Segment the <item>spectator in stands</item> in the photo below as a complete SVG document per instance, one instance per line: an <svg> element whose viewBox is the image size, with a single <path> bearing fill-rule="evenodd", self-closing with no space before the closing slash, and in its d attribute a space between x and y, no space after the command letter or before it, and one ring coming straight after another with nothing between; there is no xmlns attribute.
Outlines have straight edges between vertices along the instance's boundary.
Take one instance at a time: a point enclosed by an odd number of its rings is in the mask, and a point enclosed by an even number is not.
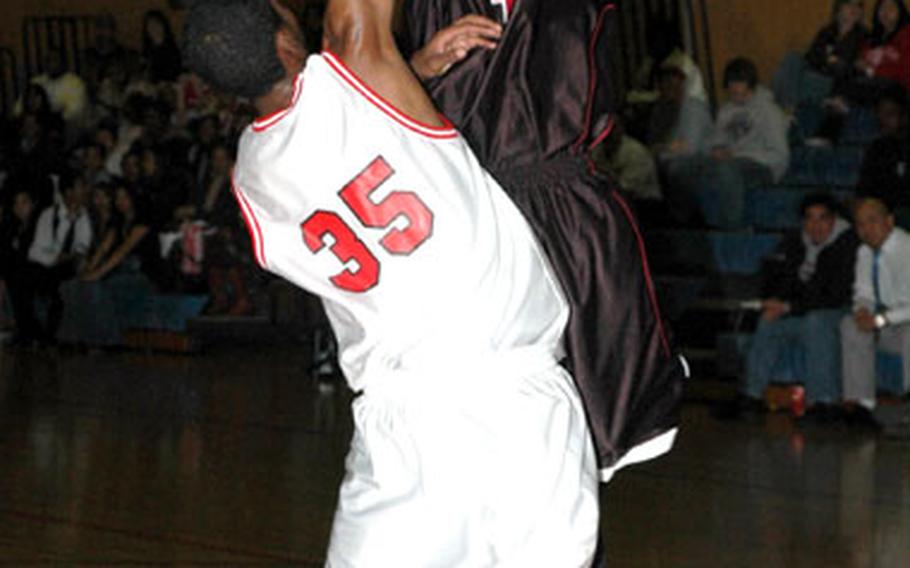
<svg viewBox="0 0 910 568"><path fill-rule="evenodd" d="M61 341L99 346L122 344L122 331L141 314L144 303L154 290L153 279L158 276L161 263L157 234L147 216L149 208L139 202L137 196L121 182L117 182L114 192L114 204L117 214L117 221L108 231L82 271L80 278L66 283L61 289L64 305L64 312L59 334Z"/></svg>
<svg viewBox="0 0 910 568"><path fill-rule="evenodd" d="M105 167L107 158L105 146L97 142L92 142L83 146L81 153L81 174L86 184L90 187L94 187L96 184L108 182L111 178Z"/></svg>
<svg viewBox="0 0 910 568"><path fill-rule="evenodd" d="M35 114L25 113L17 121L17 145L12 153L10 170L7 182L14 186L23 188L30 192L33 201L40 210L52 203L54 188L50 176L61 169L60 158L62 153L59 148L52 145L48 139L43 123Z"/></svg>
<svg viewBox="0 0 910 568"><path fill-rule="evenodd" d="M798 348L798 373L802 371L807 403L822 413L841 400L840 338L838 332L840 321L849 310L854 274L854 261L859 241L849 222L838 215L838 203L827 193L809 195L800 206L802 229L784 239L764 268L761 319L748 354L744 394L751 404L759 404L765 389L771 381L781 378L775 374L781 365L793 360L789 356L794 346Z"/></svg>
<svg viewBox="0 0 910 568"><path fill-rule="evenodd" d="M134 150L132 149L123 156L120 167L123 180L128 187L136 187L142 177L141 156L141 150L137 148Z"/></svg>
<svg viewBox="0 0 910 568"><path fill-rule="evenodd" d="M910 139L910 104L907 93L901 87L893 86L882 97L875 107L881 134L866 150L863 161L857 186L857 193L862 196L877 197L894 206L898 222L910 220Z"/></svg>
<svg viewBox="0 0 910 568"><path fill-rule="evenodd" d="M161 263L155 227L149 216L149 207L143 204L137 205L137 197L124 183L117 183L114 193L114 202L119 222L110 228L94 254L84 268L81 277L84 282L91 282L101 280L110 274L119 272L132 273L142 272L153 281L157 278Z"/></svg>
<svg viewBox="0 0 910 568"><path fill-rule="evenodd" d="M661 68L665 65L671 65L682 70L685 75L684 93L689 97L708 102L708 98L701 71L690 55L684 50L679 21L662 16L656 16L649 19L646 26L646 44L648 48L647 55L632 79L632 84L626 96L626 104L623 112L627 133L639 139L646 140L652 105L659 99L658 78Z"/></svg>
<svg viewBox="0 0 910 568"><path fill-rule="evenodd" d="M178 206L186 203L192 186L189 174L185 169L180 167L171 149L164 145L144 147L141 151L141 175L138 187L139 193L149 208L150 219L159 229L163 229L173 221L175 212Z"/></svg>
<svg viewBox="0 0 910 568"><path fill-rule="evenodd" d="M115 229L117 220L114 205L114 195L115 181L96 184L92 189L89 211L93 230L93 240L89 257L94 255L107 235ZM120 181L116 183L124 183Z"/></svg>
<svg viewBox="0 0 910 568"><path fill-rule="evenodd" d="M658 96L656 87L657 77L662 67L668 65L681 69L685 76L684 92L688 96L707 102L708 98L701 72L698 66L684 48L678 22L662 17L655 17L648 22L647 35L648 55L637 73L634 86L627 96L628 103L654 102Z"/></svg>
<svg viewBox="0 0 910 568"><path fill-rule="evenodd" d="M852 80L844 82L826 102L828 112L815 138L807 142L814 144L829 144L838 140L846 116L853 106L871 106L896 83L905 90L910 89L910 15L903 0L878 0L875 7L872 30L856 64L859 73Z"/></svg>
<svg viewBox="0 0 910 568"><path fill-rule="evenodd" d="M28 252L34 239L37 217L35 205L29 192L20 188L13 193L12 206L0 222L0 277L5 282L13 308L13 315L17 323L17 329L13 340L15 344L27 345L37 338L38 333L29 317L31 312L26 310L30 286L28 275Z"/></svg>
<svg viewBox="0 0 910 568"><path fill-rule="evenodd" d="M92 244L92 232L91 221L86 208L87 188L83 179L74 175L61 177L62 201L44 210L38 219L34 238L28 253L28 267L29 291L23 295L24 304L16 311L27 319L22 323L37 333L35 339L47 343L54 342L62 314L63 306L60 290L61 283L76 276ZM48 313L45 324L39 324L34 301L37 297L48 302Z"/></svg>
<svg viewBox="0 0 910 568"><path fill-rule="evenodd" d="M138 53L123 46L117 38L116 20L111 14L97 16L94 23L94 34L91 46L85 50L84 57L85 67L84 76L90 95L94 98L100 99L102 103L116 108L104 93L118 84L122 89L124 75L135 71L138 65Z"/></svg>
<svg viewBox="0 0 910 568"><path fill-rule="evenodd" d="M219 131L218 115L210 114L197 118L190 126L193 135L193 144L189 147L188 163L195 186L204 186L209 176L210 160L214 144L216 143Z"/></svg>
<svg viewBox="0 0 910 568"><path fill-rule="evenodd" d="M876 406L876 350L901 354L905 386L910 378L910 234L895 226L895 219L887 204L879 199L867 197L857 200L854 212L856 230L863 244L857 255L853 301L853 313L842 320L841 327L843 366L843 394L849 408L860 416L867 416Z"/></svg>
<svg viewBox="0 0 910 568"><path fill-rule="evenodd" d="M122 177L123 173L122 168L123 159L137 139L141 137L141 128L132 126L127 123L109 118L104 120L97 126L92 143L100 146L105 157L103 169L109 179L115 177Z"/></svg>
<svg viewBox="0 0 910 568"><path fill-rule="evenodd" d="M753 62L744 58L736 58L725 67L724 82L728 100L719 110L716 123L707 143L708 154L681 160L668 172L669 198L678 211L691 211L694 207L691 203L693 198L697 199L705 219L710 225L728 229L743 228L745 221L745 198L747 189L769 185L780 180L789 165L789 149L787 137L788 121L781 109L775 104L769 90L759 84L757 68Z"/></svg>
<svg viewBox="0 0 910 568"><path fill-rule="evenodd" d="M26 88L22 98L22 105L17 110L17 118L30 113L34 115L41 125L50 146L59 147L63 142L65 125L62 116L52 108L46 90L39 84L31 83Z"/></svg>
<svg viewBox="0 0 910 568"><path fill-rule="evenodd" d="M661 165L673 160L704 153L713 128L713 121L710 108L705 100L689 95L686 91L686 72L674 64L666 63L661 67L658 79L659 97L651 113L648 140L650 148Z"/></svg>
<svg viewBox="0 0 910 568"><path fill-rule="evenodd" d="M817 33L807 53L791 53L785 57L775 74L772 85L777 101L790 113L803 102L820 103L834 91L840 91L845 83L851 80L856 72L855 64L866 41L866 31L863 21L863 0L835 0L832 21Z"/></svg>
<svg viewBox="0 0 910 568"><path fill-rule="evenodd" d="M615 176L623 191L636 201L660 201L662 197L656 165L650 151L642 143L626 134L621 120L617 118L613 131L605 142L595 148L592 158L598 170L610 173Z"/></svg>
<svg viewBox="0 0 910 568"><path fill-rule="evenodd" d="M145 14L143 26L142 49L142 55L148 70L149 78L153 83L168 82L175 82L182 71L181 53L175 40L171 25L164 13L158 10L150 10Z"/></svg>
<svg viewBox="0 0 910 568"><path fill-rule="evenodd" d="M875 18L869 41L856 66L869 77L884 79L900 84L906 89L910 89L910 27L910 15L903 0L878 0L875 9Z"/></svg>
<svg viewBox="0 0 910 568"><path fill-rule="evenodd" d="M225 315L238 316L250 314L253 308L243 274L243 251L249 250L241 240L244 233L231 190L231 173L234 161L232 147L224 141L215 142L210 152L211 166L204 184L198 187L192 196L191 202L178 209L177 216L186 223L203 222L207 235L204 239L204 252L203 262L211 300L206 312L210 315Z"/></svg>
<svg viewBox="0 0 910 568"><path fill-rule="evenodd" d="M67 61L64 54L58 50L50 50L47 55L43 74L33 78L32 83L42 86L47 93L52 110L61 114L66 126L65 139L70 142L78 139L85 125L89 112L89 99L86 85L82 78L68 68Z"/></svg>

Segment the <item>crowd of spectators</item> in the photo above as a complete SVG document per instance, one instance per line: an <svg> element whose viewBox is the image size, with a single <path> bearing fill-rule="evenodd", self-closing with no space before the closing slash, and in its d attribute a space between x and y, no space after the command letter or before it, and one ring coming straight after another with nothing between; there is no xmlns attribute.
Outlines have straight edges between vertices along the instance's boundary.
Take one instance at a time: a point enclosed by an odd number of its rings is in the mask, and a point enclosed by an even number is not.
<svg viewBox="0 0 910 568"><path fill-rule="evenodd" d="M231 173L238 136L254 117L254 110L240 101L217 96L182 68L180 47L164 13L150 10L144 17L140 51L125 46L119 39L113 17L99 17L94 24L94 39L81 57L80 72L67 66L73 55L51 49L44 58L43 71L30 80L11 117L0 126L0 209L0 269L6 291L3 312L16 322L14 343L46 345L61 340L103 345L120 341L118 322L128 305L151 293L183 293L209 296L207 314L245 316L256 309L249 293L250 257L246 231L232 196Z"/></svg>
<svg viewBox="0 0 910 568"><path fill-rule="evenodd" d="M877 0L868 29L862 0L835 0L832 12L805 53L787 55L766 88L752 59L738 56L726 64L723 76L724 99L713 113L700 69L683 47L678 24L658 19L649 24L648 56L629 93L613 134L593 152L593 163L618 178L647 224L740 231L749 228L748 193L779 183L788 170L795 145L836 146L850 113L874 112L881 130L866 155L855 191L859 205L837 203L829 194L811 195L801 206L802 229L783 241L766 269L761 319L751 352L742 394L753 402L774 376L782 345L801 344L810 362L802 374L812 405L833 405L852 397L869 409L869 391L845 386L867 381L867 369L842 355L840 340L860 346L860 339L898 337L882 344L910 359L910 344L903 346L902 328L903 284L895 284L880 298L860 297L867 255L878 272L878 259L901 255L902 223L910 222L910 200L907 185L910 163L910 16L903 0ZM69 341L103 344L116 341L121 307L141 294L176 292L208 295L208 314L248 315L255 309L248 280L251 257L241 218L231 196L231 170L238 136L254 118L254 109L240 100L218 97L182 68L179 45L164 13L150 10L145 16L139 51L121 44L113 18L100 17L79 73L67 67L65 52L49 51L40 74L32 78L16 106L14 116L0 131L0 172L2 176L0 268L21 343ZM303 23L309 40L318 42L321 14L310 4ZM850 224L874 216L886 236ZM843 379L843 365L853 370Z"/></svg>
<svg viewBox="0 0 910 568"><path fill-rule="evenodd" d="M714 114L703 96L701 73L682 48L677 31L660 21L653 25L652 51L636 87L628 93L621 126L593 158L598 167L618 177L647 224L751 233L748 195L781 185L794 157L817 151L836 161L841 144L865 150L855 187L838 187L837 195L852 194L844 203L835 199L829 187L819 184L804 198L799 211L802 226L786 236L765 262L761 277L759 322L750 344L736 410L766 408L765 391L772 382L801 383L811 414L847 416L860 423L875 424L877 364L881 352L901 355L902 393L910 389L910 326L907 321L910 254L902 226L910 226L910 15L903 0L878 0L868 15L862 0L835 0L830 21L824 23L805 52L786 55L765 88L754 61L740 56L726 63L723 76L724 97ZM844 138L848 122L861 123L869 116L874 116L877 130L868 132L871 143Z"/></svg>

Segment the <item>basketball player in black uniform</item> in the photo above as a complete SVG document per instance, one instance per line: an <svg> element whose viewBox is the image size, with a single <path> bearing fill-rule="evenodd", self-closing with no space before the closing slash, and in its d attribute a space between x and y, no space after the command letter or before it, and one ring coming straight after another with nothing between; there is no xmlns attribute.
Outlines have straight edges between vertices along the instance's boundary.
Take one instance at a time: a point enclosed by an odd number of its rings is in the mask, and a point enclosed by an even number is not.
<svg viewBox="0 0 910 568"><path fill-rule="evenodd" d="M612 124L609 77L609 51L622 48L611 43L607 33L615 6L608 0L406 0L407 38L402 42L412 50L411 62L440 110L461 130L486 168L492 172L532 225L559 277L572 308L566 335L567 361L584 400L604 482L623 466L657 457L671 448L677 430L679 405L688 368L676 353L660 313L641 236L629 207L618 194L614 180L595 173L588 160L589 151L610 135Z"/></svg>

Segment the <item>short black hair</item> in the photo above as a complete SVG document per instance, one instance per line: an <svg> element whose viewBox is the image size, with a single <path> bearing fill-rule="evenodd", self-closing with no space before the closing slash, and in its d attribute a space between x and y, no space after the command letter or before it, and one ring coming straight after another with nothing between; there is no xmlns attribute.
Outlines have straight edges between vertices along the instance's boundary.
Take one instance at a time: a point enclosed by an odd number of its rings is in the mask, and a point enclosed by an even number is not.
<svg viewBox="0 0 910 568"><path fill-rule="evenodd" d="M285 76L285 70L277 54L275 43L275 35L282 25L282 20L272 8L268 0L195 0L191 5L186 18L184 33L184 55L189 68L215 89L224 93L250 98L255 98L265 94Z"/></svg>
<svg viewBox="0 0 910 568"><path fill-rule="evenodd" d="M730 61L726 66L724 71L723 82L724 88L729 88L730 84L736 82L744 82L748 85L750 89L754 89L758 83L758 71L754 62L747 58L739 57Z"/></svg>
<svg viewBox="0 0 910 568"><path fill-rule="evenodd" d="M828 210L831 215L838 215L841 211L841 207L839 203L831 194L824 192L815 192L805 197L801 202L799 210L800 217L804 218L809 208L817 206L821 206Z"/></svg>

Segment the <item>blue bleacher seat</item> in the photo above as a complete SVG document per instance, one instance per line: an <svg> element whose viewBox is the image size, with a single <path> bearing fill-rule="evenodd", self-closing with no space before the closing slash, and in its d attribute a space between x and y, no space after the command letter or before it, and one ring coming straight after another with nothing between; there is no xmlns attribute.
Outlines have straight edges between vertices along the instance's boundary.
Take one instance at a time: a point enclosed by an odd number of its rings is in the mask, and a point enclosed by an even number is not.
<svg viewBox="0 0 910 568"><path fill-rule="evenodd" d="M791 150L790 167L780 185L795 186L853 187L857 183L864 152L863 148L851 146L823 147L814 147L798 146Z"/></svg>
<svg viewBox="0 0 910 568"><path fill-rule="evenodd" d="M133 322L135 328L158 331L186 332L188 321L200 315L208 301L208 297L203 295L151 295L145 299L142 316Z"/></svg>
<svg viewBox="0 0 910 568"><path fill-rule="evenodd" d="M725 232L687 230L654 231L649 234L649 246L656 266L685 266L695 271L725 274L754 274L760 269L762 260L779 244L782 235L773 233Z"/></svg>

